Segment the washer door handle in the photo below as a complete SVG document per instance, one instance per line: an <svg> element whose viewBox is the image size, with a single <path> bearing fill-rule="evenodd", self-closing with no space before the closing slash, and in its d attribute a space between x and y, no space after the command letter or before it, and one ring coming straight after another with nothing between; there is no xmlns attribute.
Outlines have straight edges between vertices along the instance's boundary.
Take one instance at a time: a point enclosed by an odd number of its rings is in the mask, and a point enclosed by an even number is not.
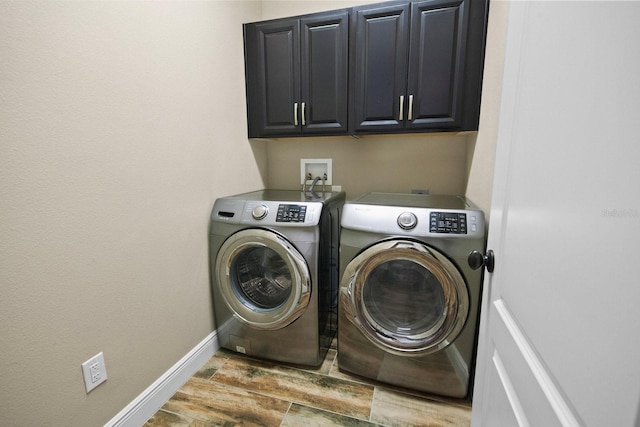
<svg viewBox="0 0 640 427"><path fill-rule="evenodd" d="M347 288L347 292L349 296L352 296L353 285L355 280L356 275L354 274L350 277L349 282Z"/></svg>
<svg viewBox="0 0 640 427"><path fill-rule="evenodd" d="M474 271L484 266L489 273L491 273L494 271L495 263L495 258L493 250L489 249L484 255L478 251L473 251L469 254L468 259L468 264Z"/></svg>

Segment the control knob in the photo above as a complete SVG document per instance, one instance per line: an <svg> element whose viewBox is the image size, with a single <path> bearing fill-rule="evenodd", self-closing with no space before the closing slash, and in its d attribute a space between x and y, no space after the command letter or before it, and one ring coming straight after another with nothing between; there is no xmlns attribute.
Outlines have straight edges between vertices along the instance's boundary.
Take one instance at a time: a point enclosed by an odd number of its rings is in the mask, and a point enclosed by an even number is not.
<svg viewBox="0 0 640 427"><path fill-rule="evenodd" d="M400 227L405 230L410 230L416 227L417 223L417 219L416 215L410 212L404 212L398 216L397 222Z"/></svg>
<svg viewBox="0 0 640 427"><path fill-rule="evenodd" d="M252 211L252 217L257 220L260 220L266 217L268 213L268 207L265 205L257 205Z"/></svg>

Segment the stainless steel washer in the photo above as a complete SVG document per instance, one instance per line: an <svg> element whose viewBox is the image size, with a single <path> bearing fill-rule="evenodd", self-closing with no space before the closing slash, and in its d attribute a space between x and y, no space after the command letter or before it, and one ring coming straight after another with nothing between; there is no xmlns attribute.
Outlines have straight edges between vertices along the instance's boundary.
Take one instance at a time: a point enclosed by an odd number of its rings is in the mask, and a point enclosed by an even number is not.
<svg viewBox="0 0 640 427"><path fill-rule="evenodd" d="M344 205L340 251L341 277L339 306L338 359L340 369L383 382L420 391L460 398L467 397L475 358L478 314L481 292L482 272L469 267L468 256L475 251L484 253L486 239L484 213L463 197L384 193L367 193Z"/></svg>
<svg viewBox="0 0 640 427"><path fill-rule="evenodd" d="M221 198L215 201L211 217L210 240L210 259L214 308L218 339L221 347L261 358L304 365L320 365L337 331L337 305L339 278L339 248L340 216L345 197L343 193L304 192L287 190L262 190L254 192Z"/></svg>

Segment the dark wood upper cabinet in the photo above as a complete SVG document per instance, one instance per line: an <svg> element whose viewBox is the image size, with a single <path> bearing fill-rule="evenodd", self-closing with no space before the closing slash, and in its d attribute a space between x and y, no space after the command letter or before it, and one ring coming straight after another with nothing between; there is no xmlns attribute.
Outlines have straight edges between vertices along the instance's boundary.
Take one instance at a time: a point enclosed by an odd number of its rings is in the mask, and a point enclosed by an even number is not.
<svg viewBox="0 0 640 427"><path fill-rule="evenodd" d="M352 23L351 50L352 54L350 86L352 90L352 119L351 128L356 132L365 130L378 131L395 131L404 129L404 121L399 107L406 92L409 43L410 5L406 3L392 6L375 5L355 8L352 14Z"/></svg>
<svg viewBox="0 0 640 427"><path fill-rule="evenodd" d="M347 133L348 101L348 12L344 10L295 18L270 21L244 25L249 137L292 136L307 134L320 134L327 135Z"/></svg>
<svg viewBox="0 0 640 427"><path fill-rule="evenodd" d="M386 6L382 4L355 8L352 17L352 49L351 102L353 110L351 127L355 133L384 133L410 131L450 131L477 130L488 2L480 0L427 0L416 2ZM470 37L476 38L475 43L469 44Z"/></svg>
<svg viewBox="0 0 640 427"><path fill-rule="evenodd" d="M283 136L456 131L477 130L478 124L489 0L424 0L420 1L392 1L335 11L249 24L244 25L249 137L278 137Z"/></svg>
<svg viewBox="0 0 640 427"><path fill-rule="evenodd" d="M413 4L409 61L406 96L407 100L406 127L412 129L435 128L446 128L461 129L464 115L463 106L464 102L466 47L468 14L467 9L471 0L462 1L432 2L425 1Z"/></svg>

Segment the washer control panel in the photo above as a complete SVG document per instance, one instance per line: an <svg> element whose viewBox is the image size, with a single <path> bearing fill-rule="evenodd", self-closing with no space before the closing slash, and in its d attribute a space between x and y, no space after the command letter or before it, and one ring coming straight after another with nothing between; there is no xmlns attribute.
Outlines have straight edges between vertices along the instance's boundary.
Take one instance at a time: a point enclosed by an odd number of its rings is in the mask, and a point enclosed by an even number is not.
<svg viewBox="0 0 640 427"><path fill-rule="evenodd" d="M231 209L224 209L223 215L232 215L232 217L222 219L232 222L236 221L242 224L254 224L262 226L306 227L316 225L319 221L323 206L321 202L299 202L289 203L285 201L246 201L237 217ZM217 219L220 219L221 215L219 212Z"/></svg>
<svg viewBox="0 0 640 427"><path fill-rule="evenodd" d="M278 207L276 219L276 222L297 222L304 223L306 215L307 207L306 205L290 204L279 204Z"/></svg>

